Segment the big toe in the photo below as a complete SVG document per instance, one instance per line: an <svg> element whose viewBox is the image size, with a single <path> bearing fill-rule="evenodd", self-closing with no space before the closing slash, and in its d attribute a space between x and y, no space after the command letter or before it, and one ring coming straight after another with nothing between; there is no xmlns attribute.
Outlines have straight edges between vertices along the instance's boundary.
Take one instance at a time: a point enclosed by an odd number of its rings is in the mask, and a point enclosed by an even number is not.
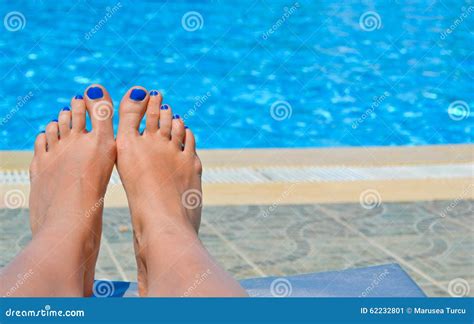
<svg viewBox="0 0 474 324"><path fill-rule="evenodd" d="M144 88L139 86L135 86L130 88L121 100L119 112L120 114L119 126L118 130L119 136L123 135L127 133L133 133L138 134L140 122L144 116L149 98L148 91Z"/></svg>
<svg viewBox="0 0 474 324"><path fill-rule="evenodd" d="M97 132L104 135L113 137L113 127L112 120L114 112L113 105L110 95L104 87L95 83L86 89L84 98L85 98L86 109L87 109L92 124L93 132Z"/></svg>

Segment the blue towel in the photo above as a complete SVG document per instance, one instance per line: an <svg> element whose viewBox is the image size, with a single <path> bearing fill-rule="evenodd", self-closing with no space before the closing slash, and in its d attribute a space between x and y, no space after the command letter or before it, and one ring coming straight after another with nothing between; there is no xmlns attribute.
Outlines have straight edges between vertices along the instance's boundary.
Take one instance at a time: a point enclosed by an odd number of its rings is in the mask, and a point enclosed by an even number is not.
<svg viewBox="0 0 474 324"><path fill-rule="evenodd" d="M241 280L241 284L252 297L425 297L424 293L402 268L397 263L370 267L318 273L313 273L282 277L267 277ZM114 281L96 280L94 284L94 291L95 297L131 297L138 296L136 283Z"/></svg>

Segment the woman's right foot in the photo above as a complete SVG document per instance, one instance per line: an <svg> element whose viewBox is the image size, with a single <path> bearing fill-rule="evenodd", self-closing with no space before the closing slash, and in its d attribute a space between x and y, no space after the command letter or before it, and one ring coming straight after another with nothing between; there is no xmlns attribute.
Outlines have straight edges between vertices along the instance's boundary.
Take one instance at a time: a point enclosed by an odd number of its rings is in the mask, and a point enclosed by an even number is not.
<svg viewBox="0 0 474 324"><path fill-rule="evenodd" d="M128 198L134 232L134 244L138 268L138 286L140 295L148 295L150 269L149 255L157 251L156 244L160 244L160 248L168 244L161 238L173 237L173 242L192 242L196 241L200 222L202 194L201 187L201 163L196 154L194 136L177 115L173 116L171 107L162 104L162 95L156 91L147 92L143 87L133 87L124 96L120 105L120 119L117 137L117 148L118 152L117 167ZM139 126L144 115L146 115L146 128L141 136Z"/></svg>
<svg viewBox="0 0 474 324"><path fill-rule="evenodd" d="M116 150L112 122L113 108L111 99L105 88L99 85L93 85L86 90L84 96L78 95L71 100L71 108L67 107L60 112L58 118L49 123L45 132L38 135L35 144L34 156L30 169L31 186L30 195L30 219L33 241L42 236L51 241L57 240L57 246L68 247L68 261L61 258L55 261L59 267L76 269L83 290L74 293L83 296L90 296L93 290L94 272L99 249L102 225L103 198L116 160ZM90 117L93 128L90 132L86 131L86 110ZM55 250L47 253L57 253ZM66 282L61 283L66 287Z"/></svg>

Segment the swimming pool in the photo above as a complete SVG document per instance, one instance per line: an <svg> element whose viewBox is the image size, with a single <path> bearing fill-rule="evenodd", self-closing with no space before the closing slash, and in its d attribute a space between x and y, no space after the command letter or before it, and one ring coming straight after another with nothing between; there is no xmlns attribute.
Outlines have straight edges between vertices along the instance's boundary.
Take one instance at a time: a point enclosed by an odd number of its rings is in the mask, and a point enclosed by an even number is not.
<svg viewBox="0 0 474 324"><path fill-rule="evenodd" d="M474 76L474 61L472 56L474 7L455 1L297 1L188 1L176 3L166 2L91 1L2 3L0 7L4 20L0 37L1 98L0 102L1 132L0 149L30 150L35 136L76 93L81 93L89 83L101 83L110 90L117 108L121 96L128 87L137 84L162 91L167 101L196 133L200 148L306 147L392 145L415 145L472 142L474 91L472 84Z"/></svg>

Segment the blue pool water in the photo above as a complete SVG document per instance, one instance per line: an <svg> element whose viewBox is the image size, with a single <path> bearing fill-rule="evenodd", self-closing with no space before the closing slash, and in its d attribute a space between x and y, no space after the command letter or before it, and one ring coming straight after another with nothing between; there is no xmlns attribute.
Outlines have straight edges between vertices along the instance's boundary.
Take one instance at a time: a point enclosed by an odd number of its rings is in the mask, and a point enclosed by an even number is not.
<svg viewBox="0 0 474 324"><path fill-rule="evenodd" d="M1 1L0 12L4 24L0 28L0 102L1 134L0 149L31 149L35 136L76 93L81 93L89 83L101 83L110 90L117 108L121 96L129 87L137 84L162 91L167 101L197 134L199 148L304 147L470 143L473 137L474 81L474 2L455 0L431 1L283 1L191 1L169 2L75 1Z"/></svg>

